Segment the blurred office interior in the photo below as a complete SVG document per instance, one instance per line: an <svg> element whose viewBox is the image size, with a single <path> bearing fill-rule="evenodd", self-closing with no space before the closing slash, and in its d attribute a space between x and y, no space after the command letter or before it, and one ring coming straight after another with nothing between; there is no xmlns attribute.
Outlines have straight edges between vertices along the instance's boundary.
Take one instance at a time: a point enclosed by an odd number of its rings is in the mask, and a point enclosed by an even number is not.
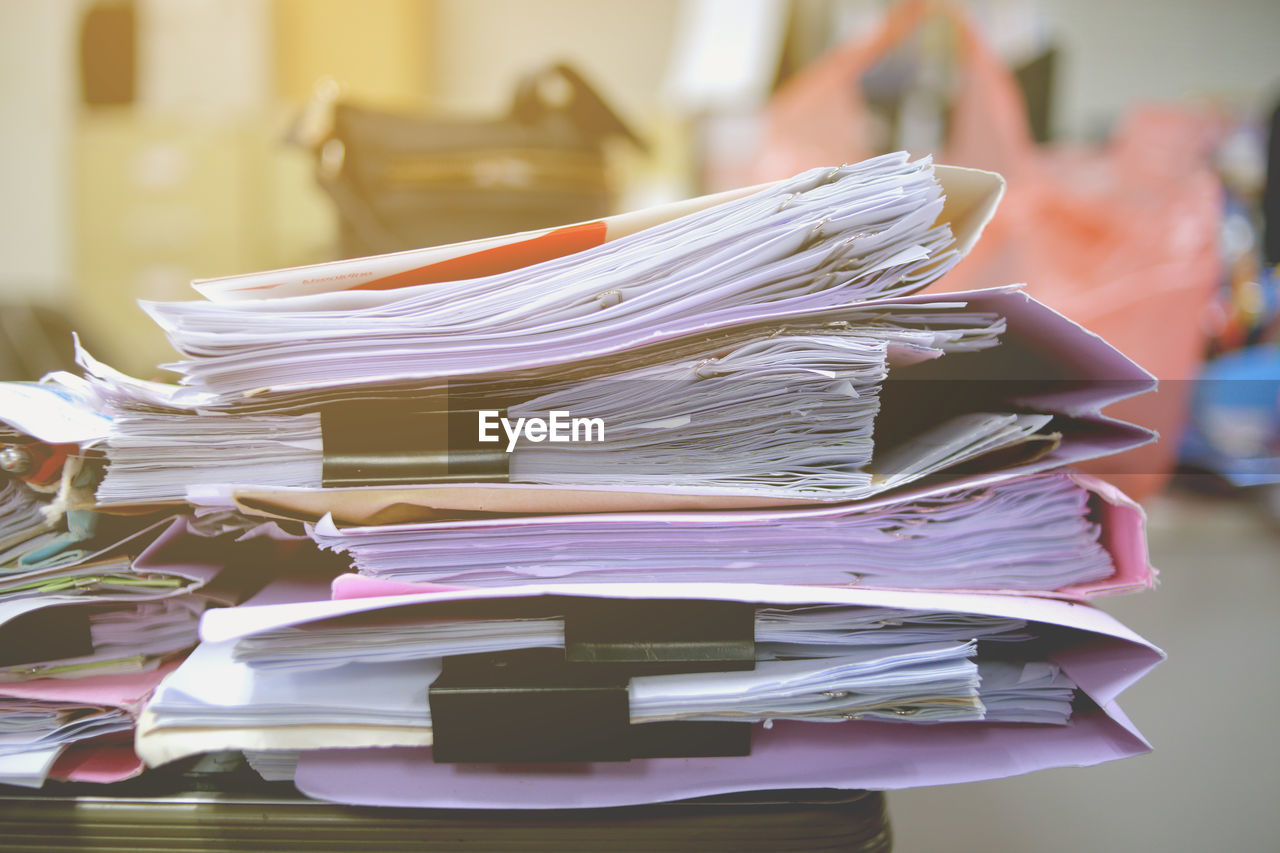
<svg viewBox="0 0 1280 853"><path fill-rule="evenodd" d="M339 200L324 188L326 110L334 100L430 121L487 122L508 114L521 76L559 62L577 71L627 131L600 133L604 191L596 201L617 212L751 180L765 134L764 112L777 91L833 49L874 33L894 5L883 0L362 0L0 0L3 132L0 139L0 286L4 379L32 378L68 363L72 327L97 357L141 377L164 376L158 366L177 357L136 301L194 298L190 280L327 260L355 246ZM1223 458L1280 456L1280 394L1250 413L1248 436L1225 400L1196 401L1190 438L1166 437L1183 473L1147 498L1162 589L1111 609L1169 651L1172 659L1125 697L1131 714L1155 742L1153 755L1102 768L1057 771L986 784L893 793L889 801L900 850L1272 849L1280 742L1271 733L1272 709L1280 705L1273 655L1280 650L1280 483L1222 475ZM1015 76L1026 105L1028 131L1043 148L1101 157L1130 119L1143 110L1171 110L1188 119L1162 126L1200 136L1186 148L1216 183L1216 217L1171 240L1212 244L1215 277L1189 329L1150 329L1150 335L1184 335L1197 363L1174 378L1192 381L1204 369L1279 387L1276 249L1267 245L1268 156L1280 91L1280 5L1271 0L976 0L962 5L986 45ZM954 34L934 28L915 34L850 85L873 114L873 148L945 151L957 84ZM1141 294L1136 293L1125 323L1144 325ZM1176 169L1158 178L1172 188L1188 178ZM515 230L494 213L495 232Z"/></svg>

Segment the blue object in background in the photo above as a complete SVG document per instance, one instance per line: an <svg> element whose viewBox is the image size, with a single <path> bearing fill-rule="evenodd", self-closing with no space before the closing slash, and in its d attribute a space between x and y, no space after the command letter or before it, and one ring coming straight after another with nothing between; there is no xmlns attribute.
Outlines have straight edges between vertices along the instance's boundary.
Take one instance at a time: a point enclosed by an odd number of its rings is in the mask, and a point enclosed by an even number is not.
<svg viewBox="0 0 1280 853"><path fill-rule="evenodd" d="M1280 345L1269 344L1250 347L1220 356L1206 365L1193 393L1192 408L1180 455L1183 464L1215 473L1233 485L1242 487L1280 484Z"/></svg>

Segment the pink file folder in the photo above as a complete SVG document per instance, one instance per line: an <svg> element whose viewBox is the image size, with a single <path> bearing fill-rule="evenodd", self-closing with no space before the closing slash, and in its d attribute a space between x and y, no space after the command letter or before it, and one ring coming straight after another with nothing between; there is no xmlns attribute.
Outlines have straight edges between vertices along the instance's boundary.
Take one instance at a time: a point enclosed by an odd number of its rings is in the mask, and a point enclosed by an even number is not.
<svg viewBox="0 0 1280 853"><path fill-rule="evenodd" d="M748 790L825 787L884 789L998 778L1055 766L1089 765L1142 753L1151 748L1115 704L1116 696L1162 660L1163 652L1104 613L1086 605L1043 598L751 584L544 584L512 588L495 588L212 611L205 618L201 630L205 640L230 640L285 626L308 624L342 616L390 617L400 608L447 608L449 602L555 595L630 598L677 598L735 600L775 605L824 603L954 611L1018 618L1064 629L1049 655L1092 701L1065 726L992 724L782 723L755 726L750 756L730 758L661 759L549 766L436 764L423 747L304 751L298 767L297 785L310 796L353 804L461 808L547 808L617 806Z"/></svg>

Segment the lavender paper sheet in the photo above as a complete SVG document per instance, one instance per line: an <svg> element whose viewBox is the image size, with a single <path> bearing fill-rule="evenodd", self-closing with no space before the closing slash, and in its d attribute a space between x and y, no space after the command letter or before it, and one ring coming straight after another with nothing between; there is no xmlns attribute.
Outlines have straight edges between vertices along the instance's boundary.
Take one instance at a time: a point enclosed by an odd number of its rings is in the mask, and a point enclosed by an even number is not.
<svg viewBox="0 0 1280 853"><path fill-rule="evenodd" d="M920 288L944 273L969 247L996 205L1004 183L997 175L945 168L935 176L928 158L912 162L903 151L836 170L815 170L764 188L726 210L667 223L564 259L554 259L524 269L515 290L486 278L434 284L407 296L399 291L324 294L324 298L296 297L248 306L251 313L287 317L292 309L305 308L291 325L307 321L317 309L325 326L340 305L350 315L327 331L295 329L294 346L283 346L280 327L261 326L248 337L250 348L219 367L234 335L244 336L246 316L234 303L156 303L143 305L166 329L179 351L205 357L178 365L188 384L202 388L195 397L216 389L223 404L248 395L334 387L355 379L394 382L547 366L618 351L668 338L751 321L761 306L741 303L741 294L724 302L705 275L665 280L659 301L627 298L614 312L592 312L589 323L562 326L560 311L529 327L527 309L513 316L510 302L532 292L540 300L571 287L588 285L588 296L600 277L620 267L640 274L655 261L675 263L651 247L654 238L684 246L696 239L698 221L717 238L765 229L752 238L748 269L730 277L729 292L736 292L764 262L766 245L794 261L801 253L793 238L810 239L809 226L825 216L865 241L910 236L892 256L870 264L851 291L842 286L792 295L782 301L794 309L831 307L884 292ZM425 348L397 339L385 354L357 341L352 295L364 306L375 295L375 322L365 330L383 339L395 314L444 311L451 320L447 335ZM857 233L858 211L888 215L898 225L875 233ZM272 371L259 358L250 375L243 375L240 357L251 351L272 353ZM468 315L482 321L480 338L465 332L457 323L468 307L485 309ZM839 177L851 195L841 203L821 189ZM615 258L623 244L644 246L639 262ZM771 232L766 223L775 220L800 227ZM386 356L414 355L406 364L387 364ZM331 359L329 369L315 371L316 359ZM444 351L464 352L460 361L441 357ZM743 217L752 225L744 232L733 224ZM415 337L424 332L420 321L410 325ZM814 191L812 211L801 203ZM494 322L500 316L517 319L515 324ZM353 359L372 371L353 371ZM831 253L821 246L821 257L832 260ZM228 318L237 332L226 335Z"/></svg>
<svg viewBox="0 0 1280 853"><path fill-rule="evenodd" d="M744 758L662 759L535 768L434 764L426 749L326 750L303 754L296 783L307 795L353 804L475 808L545 808L618 806L738 791L806 787L893 788L997 778L1049 767L1094 764L1142 753L1150 747L1114 703L1115 697L1164 658L1158 649L1104 613L1087 606L1046 599L1007 596L742 584L546 584L516 588L472 590L300 604L273 608L238 608L207 613L202 628L206 640L225 640L346 615L383 612L426 603L560 594L632 598L706 598L788 604L818 603L870 605L1002 615L1074 629L1080 635L1051 656L1099 706L1079 714L1069 726L981 724L906 725L854 722L834 724L778 724L756 728L752 755Z"/></svg>
<svg viewBox="0 0 1280 853"><path fill-rule="evenodd" d="M918 726L868 722L829 724L777 723L770 730L755 727L750 757L731 758L662 759L525 768L435 764L428 748L357 749L302 752L294 784L308 796L347 804L408 807L529 809L625 806L744 791L824 787L885 790L1003 778L1050 767L1088 766L1144 753L1151 748L1115 706L1078 715L1068 727L973 723Z"/></svg>
<svg viewBox="0 0 1280 853"><path fill-rule="evenodd" d="M941 296L926 294L860 303L860 309L901 305L942 304L966 305L972 310L997 312L1009 318L1008 339L1019 341L1044 367L1044 373L1023 373L1010 380L1029 384L1033 398L1026 401L1056 416L1050 428L1063 432L1060 444L1040 457L996 470L942 474L930 479L927 488L962 488L1054 469L1121 452L1154 441L1154 432L1099 414L1105 405L1155 389L1156 379L1098 336L1028 296L1017 285ZM544 513L748 508L815 503L813 498L792 499L740 489L671 486L639 488L460 483L422 486L313 489L219 486L200 487L188 495L196 504L233 506L251 514L313 520L330 512L339 523L362 524L426 520L463 512ZM1015 370L1021 366L1020 358L1007 368Z"/></svg>
<svg viewBox="0 0 1280 853"><path fill-rule="evenodd" d="M616 567L602 556L597 569L573 559L569 569L556 569L556 556L577 557L583 546L612 541L611 529L624 541L633 542L632 525L685 527L712 521L719 536L729 536L734 527L750 535L751 547L794 548L799 539L788 529L793 521L869 516L918 499L938 496L943 490L925 490L847 505L738 511L729 513L702 513L692 517L678 513L635 513L504 517L498 519L364 527L341 529L325 518L314 528L322 543L350 543L354 549L363 538L378 542L387 534L406 541L416 535L438 538L496 528L516 536L523 527L544 531L542 538L532 541L538 550L528 556L532 570L518 568L486 573L504 581L469 582L467 572L427 570L445 559L439 550L426 550L420 557L421 572L368 571L360 560L363 553L377 567L376 544L359 553L352 551L363 574L343 574L333 581L333 599L403 594L480 585L503 585L546 580L586 581L574 575L584 569L596 583L640 580L644 574L656 579L665 573L662 567L636 572L633 558ZM921 577L928 582L898 585L880 582L873 574L852 581L849 574L862 571L857 559L850 558L841 572L802 563L766 579L804 585L853 585L876 588L928 588L1015 595L1037 595L1083 600L1103 595L1140 591L1154 585L1156 572L1148 563L1144 511L1115 488L1092 477L1069 470L1000 483L1006 489L1034 480L1059 479L1080 489L1087 496L1096 519L1098 543L1113 568L1107 577L1055 587L974 589L955 577ZM726 562L722 568L686 572L707 579L751 580L742 568ZM974 524L965 538L979 541L986 529ZM590 534L578 532L584 525L591 528ZM665 580L695 579L671 576ZM895 541L881 546L895 549ZM415 581L409 575L422 575Z"/></svg>

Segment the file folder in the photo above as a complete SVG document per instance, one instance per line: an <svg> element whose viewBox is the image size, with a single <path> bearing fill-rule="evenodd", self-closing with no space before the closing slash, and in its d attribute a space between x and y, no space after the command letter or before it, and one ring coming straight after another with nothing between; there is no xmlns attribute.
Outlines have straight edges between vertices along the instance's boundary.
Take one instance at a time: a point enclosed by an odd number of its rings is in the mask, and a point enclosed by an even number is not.
<svg viewBox="0 0 1280 853"><path fill-rule="evenodd" d="M79 524L61 534L64 541L32 545L0 573L0 782L38 787L48 778L107 783L137 775L143 768L132 747L134 721L148 695L198 641L198 616L207 606L234 605L251 597L279 571L297 568L297 559L320 569L327 562L298 536L288 536L275 525L208 515L199 521L188 516L110 518L86 524L83 510L74 510ZM24 564L25 558L39 553L43 559Z"/></svg>
<svg viewBox="0 0 1280 853"><path fill-rule="evenodd" d="M1162 659L1159 649L1082 601L1152 585L1140 510L1116 491L1065 467L1151 442L1153 433L1102 414L1107 405L1151 391L1155 380L1109 344L1011 286L942 295L922 292L969 251L1004 189L999 177L894 155L652 211L485 241L198 283L208 302L147 304L182 354L182 386L135 380L77 350L84 377L56 374L40 386L0 389L0 409L26 401L11 423L38 440L71 440L108 463L98 508L193 504L198 512L140 534L150 547L105 551L89 541L0 582L0 617L88 620L39 648L70 676L93 664L144 666L164 675L135 725L135 752L151 766L218 749L297 754L296 785L307 794L340 803L455 808L615 807L749 791L912 786L988 778L1135 755L1149 748L1114 700ZM426 549L407 558L434 570L398 578L365 547L384 535L450 536L497 529L548 532L580 564L558 579L554 557L437 559ZM586 401L624 417L618 445L576 448L570 464L530 434L505 446L484 442L482 415L519 420L568 407ZM0 723L87 750L131 730L136 707L100 703L84 715L25 696ZM903 542L933 515L962 520L927 542L859 554L882 572L840 566L840 546L820 548L814 523ZM983 531L983 512L1012 524L1019 499L1051 504L1025 538L987 533L1005 553L999 573L960 552ZM19 552L68 544L42 540L20 489L7 497ZM11 768L31 785L58 771L58 751L41 742ZM0 677L30 678L42 663L24 651ZM628 576L656 529L652 576ZM361 577L341 558L315 550L315 541L354 553ZM310 583L266 582L288 568L311 574ZM789 559L754 558L754 544L781 548ZM1019 575L1022 553L1055 552ZM660 543L662 524L699 532ZM170 586L129 585L128 571ZM134 642L137 655L93 655ZM753 534L766 524L781 532L768 543Z"/></svg>
<svg viewBox="0 0 1280 853"><path fill-rule="evenodd" d="M194 281L194 288L212 302L239 302L355 290L390 291L437 281L458 281L508 271L582 251L755 193L771 185L759 184L611 216L595 221L375 256L327 262L310 266ZM941 165L933 167L946 196L939 219L950 224L961 253L967 252L978 238L1004 193L1004 179L992 172Z"/></svg>
<svg viewBox="0 0 1280 853"><path fill-rule="evenodd" d="M642 601L649 599L750 603L775 608L822 605L966 614L977 620L1010 620L1032 627L1037 646L1081 691L1068 725L971 722L917 724L857 719L839 723L775 722L751 726L750 756L689 758L637 758L621 762L558 763L553 766L470 763L456 766L434 761L421 727L301 725L234 726L166 724L160 711L166 703L163 693L144 716L137 747L150 763L162 763L214 743L224 747L240 742L253 749L303 749L298 772L298 786L311 795L350 803L458 807L546 807L618 805L739 790L787 787L891 787L1003 776L1043 767L1091 763L1136 754L1148 748L1114 703L1116 696L1162 659L1160 651L1098 610L1058 601L1005 596L801 587L761 584L546 584L527 587L471 590L225 610L208 613L202 626L205 648L228 648L246 639L291 627L309 633L327 625L356 630L367 619L371 638L378 636L377 625L442 616L452 607L482 604L555 609L560 599ZM342 778L361 780L357 790L343 790ZM323 670L303 672L312 684L323 678ZM360 748L366 738L379 744L375 751ZM507 713L518 714L519 703L509 703ZM1017 644L997 643L1016 655ZM355 650L354 634L342 646ZM403 736L405 748L390 748ZM434 720L435 706L422 710ZM514 801L524 788L523 805ZM709 673L719 679L733 673Z"/></svg>
<svg viewBox="0 0 1280 853"><path fill-rule="evenodd" d="M580 582L733 580L852 586L968 590L1084 599L1151 588L1156 577L1147 561L1143 510L1107 483L1067 469L960 489L922 487L889 497L850 504L690 513L646 512L474 517L461 520L345 527L326 517L307 529L318 544L348 556L361 574L341 574L333 584L334 599L424 591L424 587L511 585L552 580Z"/></svg>
<svg viewBox="0 0 1280 853"><path fill-rule="evenodd" d="M1053 415L1049 429L1062 437L1044 453L1022 462L1015 457L997 471L962 472L951 476L944 470L928 478L932 484L947 483L956 488L1006 477L1045 471L1104 456L1152 441L1153 433L1099 414L1105 405L1152 390L1155 379L1108 344L1015 288L998 288L948 296L949 303L1006 317L1009 343L983 352L952 354L937 360L937 371L922 371L934 363L912 367L920 378L886 383L903 388L897 396L909 418L930 413L933 402L927 395L947 383L972 392L975 400L1004 395L1017 398L1007 405ZM192 487L188 496L197 502L285 518L316 520L328 512L340 523L357 524L427 520L470 512L527 513L740 508L797 505L823 499L811 492L797 499L777 489L683 487L678 484L641 487L579 486L572 487L519 483L463 483L434 485L321 489L259 486ZM937 304L936 298L922 295L859 306L870 311L888 306ZM867 494L833 494L828 500L870 497L884 484L865 490ZM888 401L877 422L894 417Z"/></svg>
<svg viewBox="0 0 1280 853"><path fill-rule="evenodd" d="M138 775L145 767L132 748L132 735L125 729L123 742L119 733L87 738L60 736L53 732L41 742L27 745L10 741L0 756L0 776L6 783L38 788L48 778L100 783L116 782ZM129 729L153 690L178 665L175 659L148 672L69 679L46 678L17 682L0 682L0 706L23 702L28 707L46 706L61 709L80 709L77 714L116 710L126 715ZM20 756L23 750L34 757L24 776L12 775L8 758Z"/></svg>

